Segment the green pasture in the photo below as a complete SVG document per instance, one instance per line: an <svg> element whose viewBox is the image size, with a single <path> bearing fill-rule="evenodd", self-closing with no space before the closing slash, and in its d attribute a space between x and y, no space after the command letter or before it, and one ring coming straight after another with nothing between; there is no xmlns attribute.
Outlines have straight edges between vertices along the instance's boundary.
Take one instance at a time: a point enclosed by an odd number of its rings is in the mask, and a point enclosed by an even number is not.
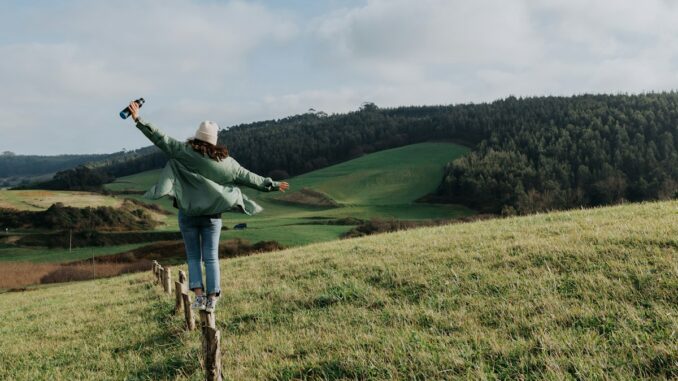
<svg viewBox="0 0 678 381"><path fill-rule="evenodd" d="M407 205L419 198L434 191L442 181L444 165L468 152L468 148L457 144L441 142L426 142L380 151L335 165L310 172L290 179L291 193L305 187L324 193L342 205Z"/></svg>
<svg viewBox="0 0 678 381"><path fill-rule="evenodd" d="M144 191L148 189L153 185L154 185L158 178L162 169L156 169L154 170L146 171L116 179L115 181L104 186L107 190L114 191Z"/></svg>
<svg viewBox="0 0 678 381"><path fill-rule="evenodd" d="M224 380L495 380L668 380L678 378L678 269L678 200L561 212L418 229L359 238L307 245L278 252L221 261L222 295L216 314L220 334ZM174 299L152 284L150 272L107 279L46 287L23 293L0 293L0 365L0 380L104 380L202 380L200 331L184 332L182 316L172 315Z"/></svg>
<svg viewBox="0 0 678 381"><path fill-rule="evenodd" d="M68 191L36 190L6 190L0 190L0 208L13 208L13 209L34 211L45 210L55 203L62 203L66 206L76 207L80 208L89 207L107 206L116 207L122 203L122 200L92 192Z"/></svg>
<svg viewBox="0 0 678 381"><path fill-rule="evenodd" d="M144 242L139 244L132 244L111 246L99 247L80 247L71 249L70 252L68 248L24 247L19 247L12 245L0 244L0 262L23 262L46 263L56 263L76 261L99 256L126 252L145 245Z"/></svg>
<svg viewBox="0 0 678 381"><path fill-rule="evenodd" d="M460 205L415 203L415 200L435 190L442 178L443 168L446 163L466 153L469 149L452 143L431 142L410 145L369 154L356 159L288 179L291 186L290 193L303 188L308 188L322 192L340 203L340 207L322 207L284 202L277 199L283 194L279 192L264 193L253 189L242 187L245 194L259 203L265 210L254 216L232 213L223 213L224 226L230 228L239 223L247 223L248 228L244 230L225 230L222 234L222 240L241 238L253 242L275 240L288 247L338 239L354 226L321 225L312 223L324 219L334 219L352 217L366 220L371 218L419 220L424 219L449 219L471 215L475 212ZM155 215L162 221L157 230L178 231L176 212L168 198L152 201L138 194L107 196L83 192L36 191L0 191L0 204L17 205L25 209L37 210L46 208L49 200L57 200L67 205L95 206L100 205L119 205L124 197L160 205L169 215ZM74 249L72 253L62 249L9 247L0 248L0 260L39 261L59 262L125 251L122 247L95 248L93 255L90 248ZM104 187L111 191L145 191L156 182L161 170L153 170L120 178Z"/></svg>
<svg viewBox="0 0 678 381"><path fill-rule="evenodd" d="M468 152L468 148L453 143L427 142L381 151L342 163L288 179L291 187L287 194L306 188L322 192L341 204L341 208L326 208L282 202L277 198L285 195L279 192L265 193L243 187L244 193L261 204L265 211L255 216L249 216L232 213L224 213L224 223L228 226L245 221L249 226L263 229L279 226L289 226L297 222L307 229L323 229L315 225L304 225L315 217L329 218L354 217L364 219L376 218L415 219L448 219L473 214L473 210L457 205L438 205L413 202L419 198L434 191L442 179L444 164ZM115 182L105 185L107 189L115 191L139 191L148 189L156 182L161 170L154 170L119 178ZM176 218L173 214L167 218L166 223L161 229L177 230ZM159 204L166 210L176 213L168 200L160 200ZM149 202L138 195L129 196L125 196Z"/></svg>

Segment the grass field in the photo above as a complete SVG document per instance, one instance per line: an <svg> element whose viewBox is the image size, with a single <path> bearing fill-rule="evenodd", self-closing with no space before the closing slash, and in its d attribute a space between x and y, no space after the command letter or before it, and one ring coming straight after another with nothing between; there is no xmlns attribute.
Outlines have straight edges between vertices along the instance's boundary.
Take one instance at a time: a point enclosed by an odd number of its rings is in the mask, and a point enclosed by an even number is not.
<svg viewBox="0 0 678 381"><path fill-rule="evenodd" d="M46 263L57 263L81 260L97 256L112 254L128 251L144 245L145 243L133 244L99 247L80 247L74 248L70 251L66 248L25 247L18 247L11 245L0 244L0 267L2 262L23 262Z"/></svg>
<svg viewBox="0 0 678 381"><path fill-rule="evenodd" d="M349 230L352 226L308 225L319 218L329 218L355 217L363 219L378 218L413 219L445 219L471 215L474 211L458 205L438 205L414 203L415 200L435 190L442 178L444 164L468 152L468 148L454 144L437 142L415 144L378 152L289 179L291 191L284 194L278 192L264 193L242 187L244 193L264 207L263 213L251 217L227 212L223 215L224 225L230 227L241 222L247 223L249 228L243 231L230 231L222 233L222 239L239 237L253 241L274 239L287 246L293 246L336 239L343 233ZM333 208L285 203L276 200L281 196L286 196L303 188L308 188L322 192L339 202L342 206ZM105 187L113 191L137 191L149 189L161 174L159 169L120 178ZM170 215L160 229L173 230L178 229L175 215ZM167 200L161 200L161 206L172 213L176 212ZM142 200L142 196L125 196Z"/></svg>
<svg viewBox="0 0 678 381"><path fill-rule="evenodd" d="M55 203L60 202L67 206L82 208L87 207L109 206L116 207L121 205L123 199L119 199L95 193L88 192L68 191L34 190L0 190L0 208L12 208L22 210L28 210L32 211L45 210Z"/></svg>
<svg viewBox="0 0 678 381"><path fill-rule="evenodd" d="M127 176L116 179L115 181L104 186L107 190L114 191L143 191L147 190L155 184L162 170L163 169L156 169Z"/></svg>
<svg viewBox="0 0 678 381"><path fill-rule="evenodd" d="M429 142L409 145L397 148L381 151L295 177L289 181L293 186L292 192L306 187L324 193L342 205L407 205L436 189L442 180L445 164L467 153L470 149L456 144L439 142Z"/></svg>
<svg viewBox="0 0 678 381"><path fill-rule="evenodd" d="M626 205L436 227L311 245L263 255L226 260L221 263L223 293L216 323L222 334L222 361L225 380L242 380L541 379L611 379L618 380L678 378L678 201ZM169 317L173 300L148 287L150 273L0 295L0 364L0 379L163 379L196 380L203 378L199 368L200 344L198 333L182 333L180 317Z"/></svg>

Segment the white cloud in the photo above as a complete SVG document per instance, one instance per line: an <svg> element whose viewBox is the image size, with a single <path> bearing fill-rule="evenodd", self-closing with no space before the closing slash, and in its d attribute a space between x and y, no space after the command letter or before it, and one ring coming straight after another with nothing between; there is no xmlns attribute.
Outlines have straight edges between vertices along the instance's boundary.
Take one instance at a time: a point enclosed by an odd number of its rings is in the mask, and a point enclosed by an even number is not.
<svg viewBox="0 0 678 381"><path fill-rule="evenodd" d="M488 101L509 95L564 95L587 92L631 92L678 89L678 3L662 0L515 0L367 0L359 4L342 2L308 8L302 4L243 1L126 0L116 3L78 0L34 5L0 3L0 150L39 153L80 152L104 152L148 144L133 128L123 128L115 113L131 98L144 95L148 101L142 112L171 134L181 138L188 136L201 119L216 119L222 126L301 113L311 107L331 113L356 109L365 100L384 106Z"/></svg>
<svg viewBox="0 0 678 381"><path fill-rule="evenodd" d="M110 151L125 145L139 146L147 143L134 131L118 129L121 122L115 116L128 100L141 95L170 105L170 110L183 108L182 100L189 96L194 102L228 96L233 83L242 83L251 56L266 45L286 43L298 33L292 14L272 12L264 6L249 2L201 3L174 0L166 1L139 0L119 2L99 2L81 1L49 5L49 9L30 7L0 14L0 32L9 39L0 40L0 100L0 133L5 137L0 143L3 148L24 152L20 147L25 147L35 153L35 147L44 147L44 153ZM171 132L178 132L195 115L170 113L176 119L158 118ZM58 137L46 144L39 138L50 134ZM92 128L100 128L99 134L91 134ZM34 145L26 146L26 141L34 141Z"/></svg>
<svg viewBox="0 0 678 381"><path fill-rule="evenodd" d="M674 48L678 43L678 3L659 0L640 2L629 0L589 1L585 0L463 1L425 0L416 2L400 0L372 0L360 7L340 10L318 18L313 26L320 46L337 46L333 49L318 50L318 62L331 66L348 78L358 78L363 83L372 83L374 88L396 88L405 93L395 93L387 99L404 103L419 104L438 96L441 102L455 96L450 102L490 100L511 94L524 95L569 94L587 92L633 92L675 89L678 85L678 59Z"/></svg>
<svg viewBox="0 0 678 381"><path fill-rule="evenodd" d="M536 59L540 41L532 32L527 8L523 2L502 2L482 0L472 2L464 1L425 0L416 2L400 0L391 1L375 0L367 3L364 7L339 11L316 20L315 31L319 37L319 45L331 47L318 52L326 55L324 62L334 62L339 65L348 65L392 81L418 80L427 74L431 66L475 65L479 66L498 65L505 67L522 67Z"/></svg>

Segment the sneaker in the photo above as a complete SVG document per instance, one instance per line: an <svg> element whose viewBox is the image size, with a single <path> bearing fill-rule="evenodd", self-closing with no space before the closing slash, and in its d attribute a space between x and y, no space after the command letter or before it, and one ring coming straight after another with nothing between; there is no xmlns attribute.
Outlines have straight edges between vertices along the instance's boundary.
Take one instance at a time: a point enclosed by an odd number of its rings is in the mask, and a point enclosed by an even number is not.
<svg viewBox="0 0 678 381"><path fill-rule="evenodd" d="M209 296L207 299L206 304L204 310L207 312L212 312L215 310L218 299L217 297L213 296Z"/></svg>
<svg viewBox="0 0 678 381"><path fill-rule="evenodd" d="M206 306L206 302L207 298L201 295L200 296L196 296L195 299L191 305L191 309L205 310Z"/></svg>

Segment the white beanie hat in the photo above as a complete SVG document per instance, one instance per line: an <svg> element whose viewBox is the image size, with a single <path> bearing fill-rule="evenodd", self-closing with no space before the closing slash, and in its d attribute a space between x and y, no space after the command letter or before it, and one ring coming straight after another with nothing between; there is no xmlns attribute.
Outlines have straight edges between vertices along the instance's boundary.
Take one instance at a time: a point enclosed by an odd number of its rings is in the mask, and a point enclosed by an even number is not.
<svg viewBox="0 0 678 381"><path fill-rule="evenodd" d="M215 122L211 121L204 121L200 123L200 124L195 134L195 139L210 143L210 144L215 145L217 144L218 132L218 126Z"/></svg>

